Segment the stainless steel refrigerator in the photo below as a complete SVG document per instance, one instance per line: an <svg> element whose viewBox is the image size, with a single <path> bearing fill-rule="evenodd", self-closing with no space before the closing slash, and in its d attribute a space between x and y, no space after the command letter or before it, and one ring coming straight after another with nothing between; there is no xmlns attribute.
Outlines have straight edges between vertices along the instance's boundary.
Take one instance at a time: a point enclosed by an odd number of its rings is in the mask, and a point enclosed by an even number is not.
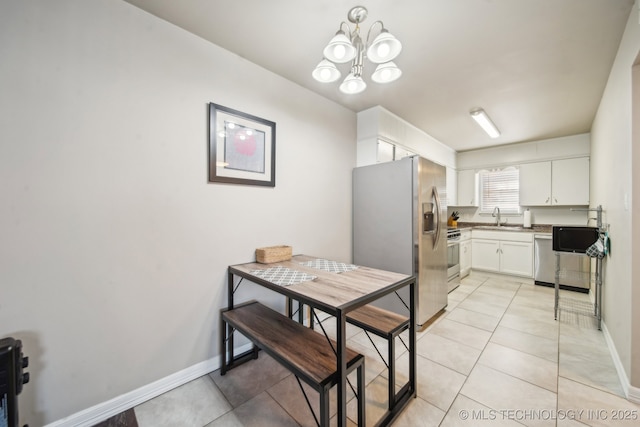
<svg viewBox="0 0 640 427"><path fill-rule="evenodd" d="M416 275L417 281L416 310L418 325L423 325L447 306L447 247L446 168L417 155L396 161L355 168L353 172L353 259L355 264L406 274ZM409 311L393 293L380 300L377 305L405 315ZM409 304L408 289L399 295Z"/></svg>

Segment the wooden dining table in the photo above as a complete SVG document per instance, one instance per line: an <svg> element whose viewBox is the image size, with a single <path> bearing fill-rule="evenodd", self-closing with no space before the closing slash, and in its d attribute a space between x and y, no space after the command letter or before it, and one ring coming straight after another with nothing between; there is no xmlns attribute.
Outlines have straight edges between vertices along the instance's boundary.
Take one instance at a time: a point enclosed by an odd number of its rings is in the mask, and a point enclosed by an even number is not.
<svg viewBox="0 0 640 427"><path fill-rule="evenodd" d="M408 345L409 367L409 376L408 387L395 406L377 425L386 425L392 422L416 394L416 320L415 305L416 277L367 267L337 262L320 257L304 255L295 255L290 260L267 264L253 262L228 266L228 309L234 309L234 292L244 279L283 295L315 310L320 310L336 318L336 329L335 333L337 368L339 380L337 386L337 426L343 427L347 426L347 362L345 357L347 345L346 328L347 314L386 295L397 291L408 286L410 290L410 299L408 307L410 321ZM233 349L232 331L226 331L227 337ZM358 390L358 399L365 399L364 390ZM363 425L359 419L357 425Z"/></svg>

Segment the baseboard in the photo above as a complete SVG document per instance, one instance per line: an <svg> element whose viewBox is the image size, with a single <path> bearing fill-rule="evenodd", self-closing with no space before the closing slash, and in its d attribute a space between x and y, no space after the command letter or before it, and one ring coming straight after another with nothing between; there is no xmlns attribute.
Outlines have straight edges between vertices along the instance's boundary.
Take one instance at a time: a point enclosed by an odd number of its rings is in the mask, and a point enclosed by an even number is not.
<svg viewBox="0 0 640 427"><path fill-rule="evenodd" d="M635 403L640 403L640 389L637 388L630 385L629 379L623 366L616 348L609 332L604 321L602 321L601 326L603 334L613 360L623 390L627 399Z"/></svg>
<svg viewBox="0 0 640 427"><path fill-rule="evenodd" d="M46 427L90 427L120 413L132 408L151 399L200 377L208 374L220 368L221 362L220 356L216 356L151 383L107 401L103 402L45 426ZM253 346L249 343L235 350L240 353L250 350Z"/></svg>
<svg viewBox="0 0 640 427"><path fill-rule="evenodd" d="M628 400L634 403L639 404L640 404L640 388L629 385L629 391L627 396Z"/></svg>

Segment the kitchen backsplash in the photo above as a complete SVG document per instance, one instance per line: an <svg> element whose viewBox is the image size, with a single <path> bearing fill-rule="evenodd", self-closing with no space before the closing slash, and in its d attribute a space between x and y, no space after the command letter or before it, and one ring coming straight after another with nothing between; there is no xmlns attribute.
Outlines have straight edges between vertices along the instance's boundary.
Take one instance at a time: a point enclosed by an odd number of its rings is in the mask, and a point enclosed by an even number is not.
<svg viewBox="0 0 640 427"><path fill-rule="evenodd" d="M528 208L531 212L531 221L532 225L540 224L583 225L587 225L587 212L583 211L571 211L569 207L541 207L537 208ZM455 211L460 214L459 222L483 223L491 224L495 222L495 218L488 214L479 214L479 208L475 207L448 207L448 217ZM518 215L512 215L502 214L502 221L507 220L506 225L523 225L524 213ZM590 221L589 225L595 225L594 221Z"/></svg>

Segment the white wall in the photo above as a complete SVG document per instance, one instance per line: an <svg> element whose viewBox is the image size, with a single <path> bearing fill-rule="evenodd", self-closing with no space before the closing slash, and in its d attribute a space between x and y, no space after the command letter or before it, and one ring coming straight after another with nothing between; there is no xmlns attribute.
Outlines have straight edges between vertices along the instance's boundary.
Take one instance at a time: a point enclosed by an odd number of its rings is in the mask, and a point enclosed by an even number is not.
<svg viewBox="0 0 640 427"><path fill-rule="evenodd" d="M590 133L557 138L506 145L462 152L458 153L457 160L458 170L488 168L559 159L590 156ZM569 207L530 207L532 224L540 224L587 225L587 212L571 211ZM460 221L475 222L495 222L495 218L488 215L480 215L475 207L454 207L449 208L450 213L453 210L459 211L461 215ZM523 215L504 215L509 224L523 224Z"/></svg>
<svg viewBox="0 0 640 427"><path fill-rule="evenodd" d="M31 380L20 397L21 422L39 427L218 356L218 309L226 305L226 266L253 260L255 247L278 244L292 244L294 251L351 261L351 173L356 157L356 114L120 0L2 1L0 19L0 335L22 339L31 363ZM213 184L207 182L207 102L214 102L277 122L276 188ZM250 296L282 303L265 292Z"/></svg>
<svg viewBox="0 0 640 427"><path fill-rule="evenodd" d="M637 282L640 277L640 264L632 261L631 272L631 343L630 356L631 378L630 382L635 387L634 394L634 400L640 402L640 356L640 340L638 336L640 329L640 287ZM631 161L632 165L640 165L640 57L636 59L633 69L633 78L632 133L632 152ZM631 207L631 212L640 212L640 169L632 166L631 179L632 185L631 194L626 201ZM640 239L640 224L631 220L631 259L638 255L638 243ZM623 207L625 202L623 195Z"/></svg>
<svg viewBox="0 0 640 427"><path fill-rule="evenodd" d="M637 140L635 147L632 141L632 129L636 129L639 124L632 122L632 66L640 50L640 27L637 3L630 16L604 93L592 127L591 170L591 200L593 205L601 204L605 211L605 221L609 223L612 245L610 256L606 259L605 268L603 300L603 321L614 344L625 374L637 391L640 386L640 337L637 328L640 323L640 278L632 274L632 265L637 264L640 245L638 227L638 213L634 211L640 198L640 182L632 180L632 169L638 169ZM640 401L640 393L634 397Z"/></svg>

